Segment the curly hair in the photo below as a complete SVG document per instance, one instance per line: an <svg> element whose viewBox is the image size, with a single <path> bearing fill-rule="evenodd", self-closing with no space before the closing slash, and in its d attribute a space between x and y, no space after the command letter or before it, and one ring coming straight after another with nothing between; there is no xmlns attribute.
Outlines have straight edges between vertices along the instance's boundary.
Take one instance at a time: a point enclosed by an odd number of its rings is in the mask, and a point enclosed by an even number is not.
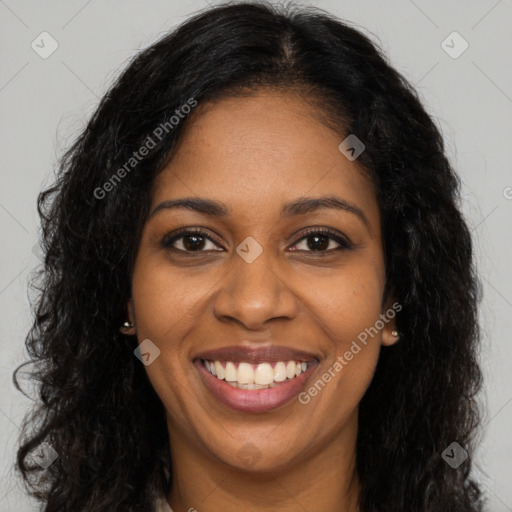
<svg viewBox="0 0 512 512"><path fill-rule="evenodd" d="M445 154L443 138L410 83L390 65L382 49L361 31L321 9L245 1L212 7L197 13L149 47L136 55L103 97L84 130L59 161L54 183L38 195L44 265L31 277L31 287L39 292L32 306L34 321L25 340L30 359L17 368L12 376L18 391L17 372L27 364L35 365L30 377L37 383L38 396L33 409L24 417L15 466L31 496L45 503L45 512L152 511L158 494L168 492L172 478L171 457L164 407L134 353L138 340L120 333L131 291L131 277L142 228L147 217L152 183L173 155L190 116L163 134L149 153L118 184L111 179L150 135L192 97L199 103L253 92L265 87L299 90L319 108L319 115L339 131L341 139L354 133L367 147L356 162L372 178L381 214L387 285L403 307L396 319L401 341L381 351L374 377L360 404L357 448L357 470L361 484L361 512L466 512L482 510L484 498L478 484L471 479L472 457L480 414L476 399L483 381L477 357L480 336L477 319L480 290L474 263L471 236L460 210L459 181ZM442 452L455 440L468 452L468 459L455 470L442 459ZM44 470L29 455L45 440L58 452L58 458ZM97 194L111 182L109 194Z"/></svg>

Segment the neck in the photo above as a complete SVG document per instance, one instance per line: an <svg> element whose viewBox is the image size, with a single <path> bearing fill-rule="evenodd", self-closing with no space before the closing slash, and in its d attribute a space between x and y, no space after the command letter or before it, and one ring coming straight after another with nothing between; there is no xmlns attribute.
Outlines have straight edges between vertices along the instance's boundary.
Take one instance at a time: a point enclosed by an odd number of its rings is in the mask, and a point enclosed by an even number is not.
<svg viewBox="0 0 512 512"><path fill-rule="evenodd" d="M183 512L195 509L200 512L237 512L241 510L296 512L307 510L321 510L325 512L359 512L358 503L360 488L356 466L357 412L336 436L325 440L322 445L315 444L310 453L297 453L285 464L277 469L261 471L249 470L229 465L192 443L169 423L173 470L173 480L168 500L174 512Z"/></svg>

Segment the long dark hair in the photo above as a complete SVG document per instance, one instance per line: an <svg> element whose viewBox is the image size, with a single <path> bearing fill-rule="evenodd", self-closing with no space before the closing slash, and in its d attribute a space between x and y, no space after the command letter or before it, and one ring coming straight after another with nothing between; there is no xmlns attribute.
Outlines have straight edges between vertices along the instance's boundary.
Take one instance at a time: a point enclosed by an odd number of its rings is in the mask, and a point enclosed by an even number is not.
<svg viewBox="0 0 512 512"><path fill-rule="evenodd" d="M481 419L475 397L481 386L481 373L476 357L479 339L477 322L478 282L475 275L470 234L459 210L459 182L445 154L443 138L408 81L388 64L384 52L361 31L319 9L245 2L218 6L195 14L192 18L136 56L101 101L84 131L61 159L55 183L38 195L44 265L30 281L38 299L32 307L35 320L25 340L38 390L37 404L25 419L16 464L31 495L45 502L45 512L153 511L155 496L167 493L172 479L170 452L164 408L133 351L137 344L135 337L120 334L118 328L125 321L133 263L148 210L151 184L172 156L187 123L186 115L175 127L170 120L182 106L270 87L299 90L318 106L319 115L340 131L340 141L354 133L367 147L356 162L372 177L381 211L388 287L403 307L396 319L401 341L382 350L374 378L361 403L356 465L361 485L361 510L365 512L469 512L483 509L480 490L470 476L475 435ZM45 441L58 453L58 458L45 470L29 455ZM450 466L441 454L455 441L469 456L457 469ZM134 163L132 154L146 143L149 135L154 142L148 154Z"/></svg>

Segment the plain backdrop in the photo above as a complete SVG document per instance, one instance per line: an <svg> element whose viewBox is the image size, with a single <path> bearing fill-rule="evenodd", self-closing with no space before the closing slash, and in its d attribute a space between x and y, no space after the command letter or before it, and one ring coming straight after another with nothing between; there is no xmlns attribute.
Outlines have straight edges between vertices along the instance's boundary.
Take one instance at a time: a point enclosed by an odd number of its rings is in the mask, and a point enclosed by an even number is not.
<svg viewBox="0 0 512 512"><path fill-rule="evenodd" d="M481 358L486 387L480 398L486 409L475 473L489 499L489 511L498 512L512 511L512 428L512 373L509 365L512 358L512 228L512 69L510 57L512 48L512 0L391 0L326 0L309 2L357 25L374 40L381 43L392 64L415 85L428 112L434 117L445 138L449 158L463 180L463 209L473 233L484 294L480 309L483 338ZM14 389L11 372L25 358L24 339L31 322L26 285L30 273L40 262L36 245L39 222L36 209L36 196L51 177L56 161L81 130L109 85L134 54L148 45L196 11L207 6L205 0L181 2L175 0L129 1L70 0L58 1L0 0L1 68L0 80L1 148L0 224L1 228L0 303L2 321L0 327L0 512L38 511L36 504L25 496L12 468L20 423L31 402ZM45 59L35 45L44 36L46 52L59 47Z"/></svg>

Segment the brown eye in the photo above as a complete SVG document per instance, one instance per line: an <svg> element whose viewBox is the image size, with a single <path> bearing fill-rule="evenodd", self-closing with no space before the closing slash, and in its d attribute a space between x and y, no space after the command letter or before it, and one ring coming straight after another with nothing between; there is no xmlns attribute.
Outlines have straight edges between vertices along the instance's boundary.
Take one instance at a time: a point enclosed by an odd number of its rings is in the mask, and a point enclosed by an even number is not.
<svg viewBox="0 0 512 512"><path fill-rule="evenodd" d="M170 237L168 235L162 242L162 247L183 252L204 252L208 250L218 250L215 242L205 232L198 230L190 230L180 232Z"/></svg>
<svg viewBox="0 0 512 512"><path fill-rule="evenodd" d="M301 239L293 245L295 247L304 240L305 242L305 248L299 249L292 249L295 251L297 250L309 252L330 252L338 250L349 249L351 248L351 244L345 239L333 230L328 229L324 230L315 229L304 233ZM332 247L331 241L339 245Z"/></svg>

